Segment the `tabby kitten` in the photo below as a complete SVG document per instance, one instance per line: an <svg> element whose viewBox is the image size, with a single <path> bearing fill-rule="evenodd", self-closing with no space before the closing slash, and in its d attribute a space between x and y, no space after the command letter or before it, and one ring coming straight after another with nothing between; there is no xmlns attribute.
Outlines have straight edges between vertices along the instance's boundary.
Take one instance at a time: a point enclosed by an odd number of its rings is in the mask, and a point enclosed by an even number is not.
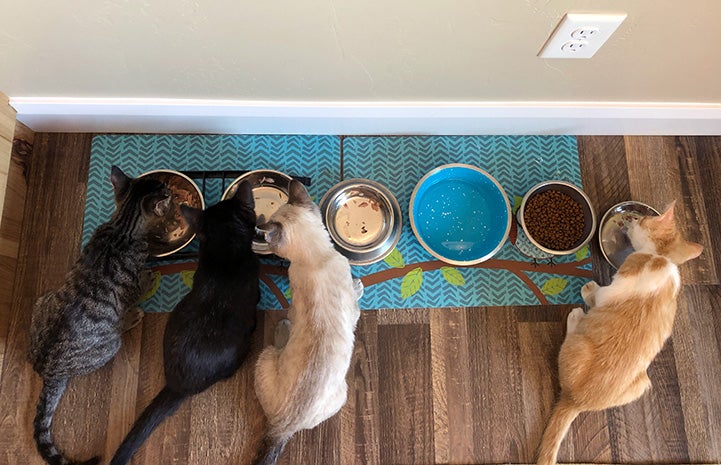
<svg viewBox="0 0 721 465"><path fill-rule="evenodd" d="M587 315L578 307L569 314L567 322L567 334L559 355L559 377L561 393L542 438L538 455L538 464L548 465L555 464L560 445L574 419L580 412L605 409L630 403L640 397L651 385L646 370L671 334L676 310L676 300L681 285L678 265L699 256L704 249L701 245L685 241L675 225L673 204L663 215L656 217L645 217L630 226L628 234L635 251L625 260L609 286L601 287L595 282L588 282L582 289L583 300L591 307Z"/></svg>
<svg viewBox="0 0 721 465"><path fill-rule="evenodd" d="M70 378L87 374L101 367L111 360L120 347L122 320L128 309L134 306L146 290L148 274L142 272L148 255L147 232L161 220L171 206L171 193L165 184L156 180L128 178L118 167L112 166L110 179L114 188L116 208L110 220L98 227L67 276L63 286L39 298L34 306L31 320L29 357L34 369L44 379L34 423L34 436L39 453L48 464L61 465L74 463L65 458L54 444L50 429L53 415ZM83 463L94 464L100 460L96 457Z"/></svg>
<svg viewBox="0 0 721 465"><path fill-rule="evenodd" d="M267 224L259 226L274 253L291 261L288 274L293 297L287 320L282 320L276 328L274 345L265 348L258 360L255 372L255 388L257 396L268 420L268 428L263 445L256 458L255 464L271 465L276 462L286 443L295 432L314 427L339 411L346 401L347 387L345 379L353 351L355 327L360 314L357 299L362 288L352 280L348 260L335 250L323 225L318 207L313 203L303 185L297 181L291 181L288 202L275 213Z"/></svg>
<svg viewBox="0 0 721 465"><path fill-rule="evenodd" d="M256 306L259 300L259 261L252 249L256 220L253 195L250 184L244 180L239 186L234 197L219 203L203 211L183 206L181 212L200 240L199 261L192 289L178 304L170 315L164 334L164 361L166 385L139 417L112 459L111 465L126 464L151 433L164 419L173 414L186 398L202 392L217 382L230 377L238 370L250 351L252 333L256 325Z"/></svg>

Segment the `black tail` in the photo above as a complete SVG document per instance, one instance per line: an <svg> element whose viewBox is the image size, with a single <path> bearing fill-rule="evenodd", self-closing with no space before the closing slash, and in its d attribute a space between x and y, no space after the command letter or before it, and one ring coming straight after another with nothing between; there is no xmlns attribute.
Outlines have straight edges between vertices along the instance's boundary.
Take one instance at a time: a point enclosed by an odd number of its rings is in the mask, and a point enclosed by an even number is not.
<svg viewBox="0 0 721 465"><path fill-rule="evenodd" d="M274 439L268 436L265 436L260 448L253 462L253 465L275 465L284 449L288 439Z"/></svg>
<svg viewBox="0 0 721 465"><path fill-rule="evenodd" d="M166 385L158 394L142 413L133 426L116 452L111 462L111 465L123 465L127 464L135 453L160 423L173 414L182 403L187 396L173 392Z"/></svg>
<svg viewBox="0 0 721 465"><path fill-rule="evenodd" d="M47 463L51 465L94 465L100 462L100 457L94 457L84 462L72 462L65 458L57 448L54 443L51 432L52 419L59 402L67 386L68 379L48 380L44 379L34 422L34 437L38 452Z"/></svg>

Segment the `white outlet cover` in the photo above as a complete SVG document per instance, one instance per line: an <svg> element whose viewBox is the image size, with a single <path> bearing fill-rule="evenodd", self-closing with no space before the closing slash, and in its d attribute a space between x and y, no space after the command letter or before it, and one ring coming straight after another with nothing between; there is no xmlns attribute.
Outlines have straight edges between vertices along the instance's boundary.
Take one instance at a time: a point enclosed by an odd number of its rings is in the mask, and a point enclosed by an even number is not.
<svg viewBox="0 0 721 465"><path fill-rule="evenodd" d="M591 58L602 46L625 19L628 15L624 13L606 13L600 14L566 13L537 56L544 58L584 59ZM569 43L574 44L582 41L586 43L581 47L569 46Z"/></svg>

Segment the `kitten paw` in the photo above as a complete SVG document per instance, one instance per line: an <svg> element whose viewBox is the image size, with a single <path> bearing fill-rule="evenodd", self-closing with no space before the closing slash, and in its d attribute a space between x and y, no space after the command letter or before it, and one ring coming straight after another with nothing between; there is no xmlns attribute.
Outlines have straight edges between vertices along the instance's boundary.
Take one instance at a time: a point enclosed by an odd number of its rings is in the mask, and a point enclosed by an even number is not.
<svg viewBox="0 0 721 465"><path fill-rule="evenodd" d="M595 292L601 287L594 281L590 281L584 285L581 289L581 295L585 303L591 307L595 306Z"/></svg>
<svg viewBox="0 0 721 465"><path fill-rule="evenodd" d="M364 292L364 286L360 278L354 278L353 281L353 287L356 297L358 301L362 296Z"/></svg>
<svg viewBox="0 0 721 465"><path fill-rule="evenodd" d="M288 341L290 335L290 331L291 323L289 319L282 319L276 323L274 331L274 340L273 345L279 350L284 348Z"/></svg>
<svg viewBox="0 0 721 465"><path fill-rule="evenodd" d="M578 324L583 317L584 313L583 309L579 307L572 309L567 318L567 334L571 334L575 332Z"/></svg>
<svg viewBox="0 0 721 465"><path fill-rule="evenodd" d="M143 310L139 307L133 307L127 311L123 317L122 322L121 331L124 333L128 331L138 325L142 320L144 316Z"/></svg>

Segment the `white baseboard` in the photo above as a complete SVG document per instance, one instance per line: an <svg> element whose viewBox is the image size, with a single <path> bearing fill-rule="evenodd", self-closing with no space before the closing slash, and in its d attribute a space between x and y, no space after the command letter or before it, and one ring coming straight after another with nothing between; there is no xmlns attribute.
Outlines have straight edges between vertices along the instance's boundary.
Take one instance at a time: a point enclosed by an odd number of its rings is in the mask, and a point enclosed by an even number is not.
<svg viewBox="0 0 721 465"><path fill-rule="evenodd" d="M17 119L36 131L57 132L280 134L333 134L340 135L379 134L431 135L504 134L635 135L721 135L721 103L595 102L288 102L178 99L68 98L14 97L9 102L18 112Z"/></svg>

